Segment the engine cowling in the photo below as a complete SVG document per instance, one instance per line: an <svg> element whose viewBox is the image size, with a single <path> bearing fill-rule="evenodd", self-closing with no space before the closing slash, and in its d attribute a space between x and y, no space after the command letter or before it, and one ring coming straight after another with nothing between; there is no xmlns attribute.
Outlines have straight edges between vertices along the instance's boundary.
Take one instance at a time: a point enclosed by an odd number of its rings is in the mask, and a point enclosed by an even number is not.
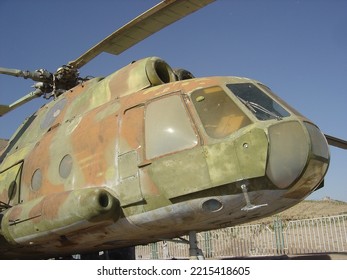
<svg viewBox="0 0 347 280"><path fill-rule="evenodd" d="M141 90L155 86L176 81L177 79L175 74L171 67L163 60L157 57L150 57L135 61L112 74L105 79L105 82L108 83L108 87L117 92L119 97L128 95Z"/></svg>
<svg viewBox="0 0 347 280"><path fill-rule="evenodd" d="M195 76L189 71L185 69L178 68L173 70L177 78L177 80L186 80L195 78Z"/></svg>

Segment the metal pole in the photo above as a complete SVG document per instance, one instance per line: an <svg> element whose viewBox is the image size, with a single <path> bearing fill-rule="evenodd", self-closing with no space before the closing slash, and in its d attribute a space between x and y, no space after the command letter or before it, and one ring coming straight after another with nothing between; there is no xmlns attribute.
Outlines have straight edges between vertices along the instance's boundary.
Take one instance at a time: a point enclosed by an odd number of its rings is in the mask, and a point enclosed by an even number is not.
<svg viewBox="0 0 347 280"><path fill-rule="evenodd" d="M194 259L203 260L204 258L204 256L202 250L198 248L197 243L196 231L190 231L189 234L189 244L190 246L189 251L189 255L190 259Z"/></svg>

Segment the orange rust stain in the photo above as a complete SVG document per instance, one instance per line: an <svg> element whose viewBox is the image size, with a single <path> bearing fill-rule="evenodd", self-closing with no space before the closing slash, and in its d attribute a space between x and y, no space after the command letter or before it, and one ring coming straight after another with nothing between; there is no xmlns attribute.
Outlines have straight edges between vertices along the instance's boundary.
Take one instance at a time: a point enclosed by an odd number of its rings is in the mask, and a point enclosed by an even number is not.
<svg viewBox="0 0 347 280"><path fill-rule="evenodd" d="M110 150L111 147L115 146L115 140L117 128L116 117L112 115L104 118L98 122L96 116L98 112L104 108L104 105L102 107L87 114L82 119L80 124L71 135L71 140L73 152L73 156L76 160L76 164L83 173L87 186L96 185L94 186L99 186L105 183L105 173L108 167L112 162L107 161L110 154L114 153L114 150Z"/></svg>
<svg viewBox="0 0 347 280"><path fill-rule="evenodd" d="M122 137L127 143L131 148L131 150L135 150L140 146L143 141L143 123L144 115L143 107L136 107L134 108L129 110L125 112L126 113L122 116L121 125L121 133L120 137Z"/></svg>
<svg viewBox="0 0 347 280"><path fill-rule="evenodd" d="M31 217L34 218L32 217L37 217L42 215L42 210L43 200L42 200L32 208L28 214L29 218ZM40 219L33 219L32 222L34 223L38 223L42 220Z"/></svg>
<svg viewBox="0 0 347 280"><path fill-rule="evenodd" d="M8 201L8 190L4 188L2 192L0 194L0 200L6 202Z"/></svg>
<svg viewBox="0 0 347 280"><path fill-rule="evenodd" d="M40 216L43 218L39 219L33 219L32 222L35 223L39 223L43 220L41 219L51 220L53 221L59 217L59 207L64 204L64 203L68 198L71 192L62 192L60 193L48 195L45 197L32 208L29 213L29 217L36 217Z"/></svg>
<svg viewBox="0 0 347 280"><path fill-rule="evenodd" d="M64 192L60 193L48 196L43 200L43 206L44 204L43 211L44 211L43 215L45 219L52 220L56 219L59 215L59 207L63 205L66 200L68 199L71 192Z"/></svg>
<svg viewBox="0 0 347 280"><path fill-rule="evenodd" d="M23 169L23 176L22 185L27 187L23 189L23 195L24 201L33 199L43 195L57 192L64 191L64 184L57 185L52 183L49 177L48 169L51 163L50 148L53 142L56 137L66 137L60 134L59 133L60 124L64 121L64 116L69 105L74 96L78 93L78 90L74 92L70 92L64 96L66 96L67 103L55 120L48 131L40 138L36 145L26 159L25 158ZM34 173L36 169L40 169L42 173L42 181L41 188L35 192L31 190L31 180ZM37 118L43 120L45 116ZM78 87L81 91L81 86ZM25 191L27 196L25 196Z"/></svg>
<svg viewBox="0 0 347 280"><path fill-rule="evenodd" d="M42 175L42 179L41 188L36 191L29 192L29 200L39 197L39 196L57 192L64 191L64 185L56 185L51 182L49 176L48 169L51 162L50 151L50 146L55 136L56 138L57 129L52 131L45 134L40 141L35 147L28 157L24 162L23 175L23 185L31 186L32 177L36 169L41 169Z"/></svg>
<svg viewBox="0 0 347 280"><path fill-rule="evenodd" d="M128 72L121 69L122 70L119 70L117 75L113 75L115 76L111 79L110 78L109 86L112 96L116 97L117 96L124 92L126 92L129 90L128 85L126 82L124 82L128 77Z"/></svg>

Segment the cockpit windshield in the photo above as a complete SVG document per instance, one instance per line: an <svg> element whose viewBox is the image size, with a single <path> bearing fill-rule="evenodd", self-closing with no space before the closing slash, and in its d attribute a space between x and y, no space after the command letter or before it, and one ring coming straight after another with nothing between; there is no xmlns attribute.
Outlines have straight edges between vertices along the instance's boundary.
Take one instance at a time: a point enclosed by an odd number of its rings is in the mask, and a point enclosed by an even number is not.
<svg viewBox="0 0 347 280"><path fill-rule="evenodd" d="M260 120L266 120L275 119L279 120L290 115L284 108L253 84L249 83L240 83L236 84L227 84L227 86L252 113Z"/></svg>
<svg viewBox="0 0 347 280"><path fill-rule="evenodd" d="M250 120L247 116L234 102L222 88L218 86L206 88L196 90L191 94L191 98L207 134L213 138L223 138L228 136L241 128L251 124Z"/></svg>

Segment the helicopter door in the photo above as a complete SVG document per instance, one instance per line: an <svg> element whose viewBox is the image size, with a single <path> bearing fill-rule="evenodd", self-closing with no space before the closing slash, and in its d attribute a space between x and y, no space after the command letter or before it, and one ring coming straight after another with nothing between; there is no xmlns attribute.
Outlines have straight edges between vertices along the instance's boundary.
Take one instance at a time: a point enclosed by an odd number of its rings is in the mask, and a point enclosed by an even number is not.
<svg viewBox="0 0 347 280"><path fill-rule="evenodd" d="M1 181L0 189L0 210L2 209L1 208L5 208L18 204L20 201L20 182L23 162L21 162L3 171L0 171L0 183Z"/></svg>
<svg viewBox="0 0 347 280"><path fill-rule="evenodd" d="M126 110L124 112L120 119L120 127L118 151L118 170L119 184L117 188L118 197L120 198L121 206L125 206L143 201L143 197L141 192L139 174L138 165L142 157L143 122L144 106L140 104L140 106L133 107Z"/></svg>

